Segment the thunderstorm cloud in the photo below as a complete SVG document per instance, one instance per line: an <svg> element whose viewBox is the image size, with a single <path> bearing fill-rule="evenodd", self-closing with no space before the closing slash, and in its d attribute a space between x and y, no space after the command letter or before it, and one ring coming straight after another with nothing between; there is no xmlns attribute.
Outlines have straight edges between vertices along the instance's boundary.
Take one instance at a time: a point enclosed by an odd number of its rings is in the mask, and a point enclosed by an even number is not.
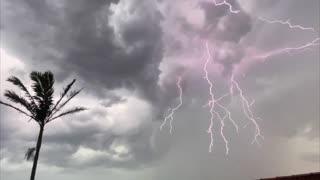
<svg viewBox="0 0 320 180"><path fill-rule="evenodd" d="M76 86L85 89L70 105L82 104L90 109L86 112L57 120L46 127L40 157L38 179L60 179L79 180L90 179L175 180L248 179L319 171L319 44L302 50L270 54L278 49L301 46L319 37L319 0L304 1L294 0L271 1L265 0L226 0L238 13L232 13L227 5L216 6L213 0L86 0L1 0L1 19L0 23L1 37L1 100L5 100L3 90L14 88L5 80L12 75L18 76L29 86L28 74L32 71L52 71L56 78L56 95L73 78L78 79ZM31 169L31 163L24 160L24 152L35 145L38 131L37 125L10 109L1 106L0 135L0 178L8 180L27 179ZM229 155L225 155L225 145L219 133L219 121L214 119L214 152L208 153L209 140L208 130L210 115L207 105L209 96L208 85L204 78L204 65L208 55L207 46L211 53L209 74L214 84L214 90L218 97L229 91L230 78L234 76L242 88L245 96L249 99L264 137L259 144L251 144L255 129L242 111L241 98L235 94L230 105L233 117L239 126L239 134L230 121L226 121L225 134L229 141ZM167 123L161 131L159 127L172 108L179 103L179 91L176 83L180 76L183 103L174 115L172 134ZM314 27L315 31L306 31L299 29L291 29L286 25L261 21L260 16L272 20L278 19L309 27Z"/></svg>

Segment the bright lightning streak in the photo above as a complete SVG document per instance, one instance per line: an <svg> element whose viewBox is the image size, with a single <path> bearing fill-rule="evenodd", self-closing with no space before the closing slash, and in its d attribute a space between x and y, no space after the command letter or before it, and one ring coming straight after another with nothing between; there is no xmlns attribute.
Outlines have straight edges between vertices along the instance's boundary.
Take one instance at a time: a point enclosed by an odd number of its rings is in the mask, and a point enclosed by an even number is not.
<svg viewBox="0 0 320 180"><path fill-rule="evenodd" d="M222 100L228 96L229 96L228 92L227 94L222 95L220 98L216 99L215 100L216 103ZM202 106L205 107L210 106L210 105L212 101L210 99L209 102L206 104ZM204 78L205 78L205 77L204 76Z"/></svg>
<svg viewBox="0 0 320 180"><path fill-rule="evenodd" d="M229 146L228 145L229 143L223 135L223 131L224 127L225 126L224 121L227 116L226 114L221 120L220 115L219 117L221 124L220 133L225 143L226 153L227 156L229 152Z"/></svg>
<svg viewBox="0 0 320 180"><path fill-rule="evenodd" d="M213 84L209 78L208 67L209 61L210 63L211 55L208 42L206 42L207 56L208 54L208 56L204 65L204 67L203 69L205 73L205 77L204 78L206 79L209 86L209 90L210 98L211 98L208 105L210 106L210 115L211 115L210 119L210 123L209 127L207 131L210 135L210 141L209 148L209 152L212 152L213 144L213 126L214 112L214 108L215 102L213 90Z"/></svg>
<svg viewBox="0 0 320 180"><path fill-rule="evenodd" d="M210 108L210 123L207 132L209 133L210 137L209 152L212 152L213 146L213 125L214 115L216 115L219 120L221 125L220 130L220 134L225 143L226 153L227 156L229 152L229 147L228 145L229 143L225 136L223 131L224 129L225 124L224 122L226 117L229 117L229 120L233 123L238 133L238 127L236 123L233 120L231 116L231 112L225 107L219 103L218 102L222 100L224 98L228 96L228 94L226 94L215 100L215 96L213 92L213 84L209 77L208 69L208 65L212 57L210 51L209 44L210 43L206 42L207 58L203 68L203 70L205 74L204 78L205 78L209 86L209 90L210 98L208 105ZM226 115L222 118L218 112L213 109L215 109L215 105L216 105L221 108L226 112Z"/></svg>
<svg viewBox="0 0 320 180"><path fill-rule="evenodd" d="M259 16L259 20L272 24L279 23L285 25L286 25L290 28L293 29L295 28L303 30L309 30L315 32L315 29L311 27L304 27L300 25L292 25L290 21L290 19L286 20L287 21L275 20L268 20L264 18L260 17Z"/></svg>
<svg viewBox="0 0 320 180"><path fill-rule="evenodd" d="M183 91L182 93L181 81L182 79L180 75L178 78L178 80L176 84L179 90L179 104L175 107L171 109L168 110L171 111L168 116L166 116L161 126L160 125L160 129L161 131L164 125L165 125L168 120L170 120L170 124L169 122L170 128L170 135L172 132L173 126L172 124L174 119L173 117L175 113L182 105L182 95Z"/></svg>
<svg viewBox="0 0 320 180"><path fill-rule="evenodd" d="M252 111L250 107L249 101L244 97L243 92L238 83L234 80L234 76L232 74L231 78L231 81L235 86L238 91L241 98L242 103L243 111L247 118L254 124L255 128L255 133L254 140L251 142L253 143L257 142L255 143L259 144L259 140L258 139L259 137L263 139L265 138L261 135L260 127L256 121Z"/></svg>
<svg viewBox="0 0 320 180"><path fill-rule="evenodd" d="M220 130L220 134L225 143L226 153L227 156L229 152L229 147L228 145L229 143L225 137L223 132L225 124L224 121L227 116L226 114L222 119L221 117L215 110L214 112L218 118L220 122L221 125Z"/></svg>
<svg viewBox="0 0 320 180"><path fill-rule="evenodd" d="M253 58L260 59L264 59L264 60L272 56L279 55L279 54L288 53L290 54L291 50L292 51L304 50L310 47L317 46L319 46L320 44L320 38L317 38L313 40L314 41L309 42L304 45L295 47L290 47L274 50L262 55L256 56Z"/></svg>
<svg viewBox="0 0 320 180"><path fill-rule="evenodd" d="M216 101L216 104L223 109L226 113L226 115L234 126L235 126L237 134L238 132L239 134L239 127L238 126L232 118L231 113L227 108Z"/></svg>
<svg viewBox="0 0 320 180"><path fill-rule="evenodd" d="M213 2L215 6L221 6L225 5L229 7L229 11L232 13L236 14L240 12L240 10L233 10L233 6L225 0L221 1L223 2L217 3L216 0L212 0L212 2Z"/></svg>
<svg viewBox="0 0 320 180"><path fill-rule="evenodd" d="M254 99L250 104L249 102L245 97L242 90L239 85L237 81L235 81L233 74L231 78L231 82L230 91L231 97L233 97L234 91L235 88L239 93L239 95L241 99L243 111L246 116L253 124L255 128L255 134L252 143L256 143L259 144L259 138L264 139L264 137L262 136L260 128L257 122L257 120L261 120L261 118L257 117L254 116L252 111L251 109L252 105L256 102L255 101ZM270 57L286 53L290 54L293 51L303 51L315 46L319 46L320 44L320 38L317 38L312 41L300 46L295 47L291 47L281 48L265 53L262 53L258 55L253 57L253 59L260 59L265 60ZM315 29L310 27L304 27L300 25L291 25L290 20L284 21L277 20L273 21L270 21L263 18L258 18L261 20L271 24L275 23L279 23L284 25L288 25L290 29L297 28L303 30L314 31L315 33ZM247 126L246 124L245 127Z"/></svg>
<svg viewBox="0 0 320 180"><path fill-rule="evenodd" d="M249 107L252 107L255 102L255 100L251 100L253 101L249 104Z"/></svg>

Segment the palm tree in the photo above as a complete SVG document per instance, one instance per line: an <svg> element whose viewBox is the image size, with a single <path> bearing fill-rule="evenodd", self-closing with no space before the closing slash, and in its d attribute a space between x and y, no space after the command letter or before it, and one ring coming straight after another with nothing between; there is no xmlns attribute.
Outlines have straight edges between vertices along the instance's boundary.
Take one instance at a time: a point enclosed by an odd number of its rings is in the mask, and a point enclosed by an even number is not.
<svg viewBox="0 0 320 180"><path fill-rule="evenodd" d="M66 105L71 100L80 93L81 89L74 91L70 91L72 87L76 80L75 79L66 86L61 94L59 99L54 103L53 97L54 91L54 78L53 74L49 71L43 73L34 71L29 75L32 81L32 85L33 95L31 94L23 83L17 77L13 76L6 80L17 86L25 95L25 97L20 96L15 92L11 90L6 90L4 94L5 97L12 102L22 106L25 110L19 108L13 105L0 101L0 104L7 106L14 109L19 112L25 115L39 124L40 129L36 146L35 148L29 148L26 154L27 161L35 150L35 154L33 160L33 165L30 180L34 180L35 178L36 171L38 159L42 142L42 138L45 125L54 120L63 116L75 113L86 110L86 108L82 107L74 107L64 111L61 111Z"/></svg>

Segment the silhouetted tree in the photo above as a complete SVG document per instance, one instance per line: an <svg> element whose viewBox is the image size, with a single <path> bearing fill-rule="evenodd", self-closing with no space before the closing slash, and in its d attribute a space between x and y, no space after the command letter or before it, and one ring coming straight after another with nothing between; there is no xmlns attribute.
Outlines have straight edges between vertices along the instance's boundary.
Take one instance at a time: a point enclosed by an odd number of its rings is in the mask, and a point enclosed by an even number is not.
<svg viewBox="0 0 320 180"><path fill-rule="evenodd" d="M59 99L54 103L53 97L54 93L54 78L53 74L49 71L43 73L33 71L30 75L32 82L32 86L33 94L30 93L26 87L17 77L13 76L6 80L10 82L15 85L24 92L25 96L23 97L19 95L15 92L11 90L6 90L4 94L5 97L12 102L23 106L25 110L20 109L20 108L10 104L0 101L0 104L7 106L14 109L19 112L27 116L32 120L36 121L39 125L40 129L37 142L36 147L28 149L25 157L28 161L34 154L33 163L30 180L34 180L36 172L39 155L42 142L42 138L45 125L50 122L60 117L75 113L86 110L86 108L82 107L75 107L68 109L64 111L61 111L66 105L71 100L80 93L81 89L75 91L71 91L71 87L72 87L76 80L75 79L66 86L61 94Z"/></svg>

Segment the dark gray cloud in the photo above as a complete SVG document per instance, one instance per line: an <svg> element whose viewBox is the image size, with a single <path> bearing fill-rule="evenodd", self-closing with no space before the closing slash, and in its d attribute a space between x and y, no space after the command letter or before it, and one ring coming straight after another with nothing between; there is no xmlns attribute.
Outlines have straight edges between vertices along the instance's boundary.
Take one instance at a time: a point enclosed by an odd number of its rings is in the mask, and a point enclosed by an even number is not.
<svg viewBox="0 0 320 180"><path fill-rule="evenodd" d="M25 61L32 64L33 69L46 69L46 64L53 64L57 73L58 79L63 79L72 74L77 74L87 82L93 85L98 85L97 91L104 88L112 89L122 87L127 87L140 90L142 94L152 99L155 89L159 73L158 66L162 58L162 49L161 40L162 34L160 26L160 14L151 2L145 1L138 4L127 1L123 1L118 5L129 6L128 9L118 8L119 14L114 15L109 8L111 3L118 3L114 1L97 0L91 1L42 1L30 0L28 1L3 1L2 4L1 28L2 42L5 48L12 50L16 55ZM116 16L112 26L110 24L110 19L112 15ZM122 40L123 45L117 44L118 38ZM147 7L148 11L140 9ZM118 32L115 28L121 29Z"/></svg>
<svg viewBox="0 0 320 180"><path fill-rule="evenodd" d="M214 6L213 2L209 1L203 1L205 2L200 2L197 8L192 8L194 4L182 6L191 14L195 14L195 17L198 17L198 22L191 17L185 15L185 14L173 11L169 6L166 13L174 17L163 20L169 24L164 26L165 29L171 27L173 32L169 31L165 36L166 56L175 56L178 54L191 54L189 55L200 54L198 56L202 57L204 53L204 42L208 41L212 47L213 61L223 67L222 76L229 76L233 71L234 66L240 63L245 55L245 45L240 41L247 38L248 34L252 31L254 21L250 14L243 10L237 1L229 1L235 7L233 8L241 11L238 14L230 13L228 6ZM183 68L184 64L182 61L179 65ZM180 4L174 4L171 6L180 6ZM204 17L198 15L202 13Z"/></svg>
<svg viewBox="0 0 320 180"><path fill-rule="evenodd" d="M154 5L147 1L136 3L129 1L109 1L103 0L85 1L45 1L30 0L26 1L3 1L1 12L1 30L2 42L5 48L10 50L34 70L40 70L47 69L50 65L60 83L71 75L79 77L88 92L98 93L105 99L102 106L109 107L118 103L123 103L125 99L112 94L105 96L105 89L126 88L139 91L142 96L154 102L157 98L157 83L159 72L158 67L162 57L162 49L160 21L161 16ZM120 137L94 123L89 122L94 118L105 118L105 112L92 110L90 114L78 117L78 120L84 122L85 126L80 126L69 122L66 130L58 130L55 134L45 137L48 146L54 147L59 143L61 148L50 148L42 153L48 158L43 158L43 162L59 166L72 166L77 164L64 162L79 149L80 145L97 150L108 149L116 139L128 139L128 144L132 149L131 153L135 155L135 159L118 163L109 158L83 164L80 166L87 167L91 165L119 166L132 168L148 162L153 158L149 143L145 143L151 135L143 130L134 134L145 134L139 139L133 139L129 136ZM30 142L36 142L30 137L19 137ZM10 133L6 133L3 137L9 141L15 138L14 134L10 140L5 136ZM115 10L110 9L111 2ZM66 146L71 148L65 150ZM55 156L50 154L60 154Z"/></svg>

